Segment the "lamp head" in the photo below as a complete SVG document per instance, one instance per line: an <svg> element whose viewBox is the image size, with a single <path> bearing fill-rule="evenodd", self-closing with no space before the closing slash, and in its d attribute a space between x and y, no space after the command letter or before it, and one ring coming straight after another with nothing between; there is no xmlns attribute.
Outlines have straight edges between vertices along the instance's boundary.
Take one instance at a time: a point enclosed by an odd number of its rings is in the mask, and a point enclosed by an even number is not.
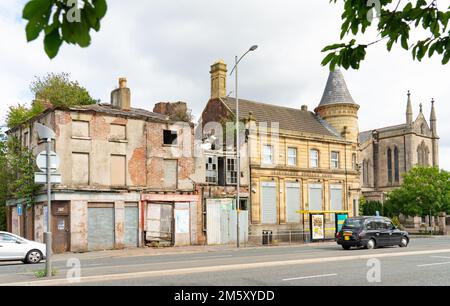
<svg viewBox="0 0 450 306"><path fill-rule="evenodd" d="M258 45L254 45L248 50L251 51L255 51L258 47Z"/></svg>

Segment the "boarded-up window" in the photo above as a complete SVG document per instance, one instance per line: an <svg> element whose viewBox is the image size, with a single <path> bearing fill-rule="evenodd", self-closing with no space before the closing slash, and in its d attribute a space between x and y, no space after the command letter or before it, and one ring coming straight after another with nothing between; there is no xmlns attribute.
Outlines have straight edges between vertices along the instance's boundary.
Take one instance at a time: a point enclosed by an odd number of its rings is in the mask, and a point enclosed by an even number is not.
<svg viewBox="0 0 450 306"><path fill-rule="evenodd" d="M310 184L309 187L309 210L312 211L322 211L323 209L323 203L322 188L322 184Z"/></svg>
<svg viewBox="0 0 450 306"><path fill-rule="evenodd" d="M275 182L261 182L261 224L277 224L277 191Z"/></svg>
<svg viewBox="0 0 450 306"><path fill-rule="evenodd" d="M126 127L125 125L111 124L111 132L110 139L113 140L126 140Z"/></svg>
<svg viewBox="0 0 450 306"><path fill-rule="evenodd" d="M125 186L126 184L126 156L120 155L111 155L111 168L110 172L111 178L111 185L114 186Z"/></svg>
<svg viewBox="0 0 450 306"><path fill-rule="evenodd" d="M29 133L27 132L25 132L23 138L23 147L28 147L29 145Z"/></svg>
<svg viewBox="0 0 450 306"><path fill-rule="evenodd" d="M87 121L73 121L72 124L72 136L75 137L83 137L87 138L90 136L89 129L89 122Z"/></svg>
<svg viewBox="0 0 450 306"><path fill-rule="evenodd" d="M164 160L164 186L165 188L176 189L177 187L177 173L178 175L177 166L177 160Z"/></svg>
<svg viewBox="0 0 450 306"><path fill-rule="evenodd" d="M330 185L330 210L335 211L339 211L343 210L343 192L342 185Z"/></svg>
<svg viewBox="0 0 450 306"><path fill-rule="evenodd" d="M89 183L89 167L90 169L89 160L89 154L85 153L72 153L72 182L73 184L84 185L88 185Z"/></svg>
<svg viewBox="0 0 450 306"><path fill-rule="evenodd" d="M300 215L298 212L301 208L301 194L300 183L286 183L286 194L285 192L286 200L286 220L288 223L292 223L292 222L296 223L300 222Z"/></svg>

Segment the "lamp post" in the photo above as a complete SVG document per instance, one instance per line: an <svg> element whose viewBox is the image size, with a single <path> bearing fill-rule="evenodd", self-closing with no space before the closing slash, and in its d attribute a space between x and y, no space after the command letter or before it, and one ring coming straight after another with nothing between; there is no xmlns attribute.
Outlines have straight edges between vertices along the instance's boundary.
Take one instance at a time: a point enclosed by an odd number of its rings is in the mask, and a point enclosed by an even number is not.
<svg viewBox="0 0 450 306"><path fill-rule="evenodd" d="M51 278L52 274L51 260L52 246L51 220L51 189L52 179L50 160L51 148L51 144L52 140L56 138L54 131L47 127L41 124L36 123L36 128L38 135L39 139L45 140L46 144L46 171L47 193L47 228L44 234L46 245L46 276Z"/></svg>
<svg viewBox="0 0 450 306"><path fill-rule="evenodd" d="M239 219L240 215L240 159L240 138L239 127L240 123L239 116L239 109L238 86L238 65L243 58L249 53L255 51L258 47L257 45L253 45L250 49L239 58L237 55L235 58L235 65L231 71L230 76L235 72L235 86L236 108L235 114L236 116L236 155L237 177L237 185L236 206L237 218L236 222L237 228L236 227L237 232L236 237L237 248L241 247L240 246L240 223Z"/></svg>

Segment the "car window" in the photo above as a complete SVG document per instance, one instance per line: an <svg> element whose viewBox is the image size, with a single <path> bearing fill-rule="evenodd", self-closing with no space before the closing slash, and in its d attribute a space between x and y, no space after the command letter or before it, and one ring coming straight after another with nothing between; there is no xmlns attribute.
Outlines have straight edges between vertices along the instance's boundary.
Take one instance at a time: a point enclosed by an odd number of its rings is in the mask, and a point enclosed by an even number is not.
<svg viewBox="0 0 450 306"><path fill-rule="evenodd" d="M346 220L343 225L343 228L346 229L357 228L361 228L362 226L362 219L346 219Z"/></svg>
<svg viewBox="0 0 450 306"><path fill-rule="evenodd" d="M368 230L375 230L377 229L376 222L372 220L373 221L368 221L366 224L367 231Z"/></svg>
<svg viewBox="0 0 450 306"><path fill-rule="evenodd" d="M376 229L379 230L385 230L387 229L387 225L385 221L383 220L377 220L375 221L376 225Z"/></svg>
<svg viewBox="0 0 450 306"><path fill-rule="evenodd" d="M394 229L394 226L392 222L388 220L386 220L386 225L387 229L391 229L390 230Z"/></svg>
<svg viewBox="0 0 450 306"><path fill-rule="evenodd" d="M13 236L6 234L0 234L0 241L4 243L15 243L18 239Z"/></svg>

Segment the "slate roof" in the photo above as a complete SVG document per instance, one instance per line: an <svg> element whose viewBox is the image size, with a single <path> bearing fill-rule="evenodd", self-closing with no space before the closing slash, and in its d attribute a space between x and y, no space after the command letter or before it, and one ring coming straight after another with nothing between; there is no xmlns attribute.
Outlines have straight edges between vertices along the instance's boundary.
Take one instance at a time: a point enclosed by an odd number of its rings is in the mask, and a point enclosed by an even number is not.
<svg viewBox="0 0 450 306"><path fill-rule="evenodd" d="M240 118L244 119L248 117L250 112L252 112L254 117L257 122L267 122L269 128L271 122L279 122L279 128L292 131L309 133L326 136L340 138L334 129L312 112L299 109L290 108L282 106L263 103L243 99L239 99ZM235 98L224 98L223 101L229 107L233 113L235 113L236 107Z"/></svg>
<svg viewBox="0 0 450 306"><path fill-rule="evenodd" d="M359 134L359 143L362 143L368 140L372 134L375 130L380 133L385 132L393 131L402 130L406 128L406 124L402 124L398 125L390 126L378 129L371 130L362 132Z"/></svg>
<svg viewBox="0 0 450 306"><path fill-rule="evenodd" d="M355 104L355 103L348 89L342 73L339 69L334 69L336 71L330 72L329 76L324 92L323 96L319 105L320 106L345 103Z"/></svg>
<svg viewBox="0 0 450 306"><path fill-rule="evenodd" d="M91 104L93 105L88 105L74 106L69 108L69 110L80 111L92 111L111 115L122 116L144 119L151 119L159 121L167 121L169 120L168 116L148 111L148 110L136 108L132 108L128 111L114 108L109 104Z"/></svg>

